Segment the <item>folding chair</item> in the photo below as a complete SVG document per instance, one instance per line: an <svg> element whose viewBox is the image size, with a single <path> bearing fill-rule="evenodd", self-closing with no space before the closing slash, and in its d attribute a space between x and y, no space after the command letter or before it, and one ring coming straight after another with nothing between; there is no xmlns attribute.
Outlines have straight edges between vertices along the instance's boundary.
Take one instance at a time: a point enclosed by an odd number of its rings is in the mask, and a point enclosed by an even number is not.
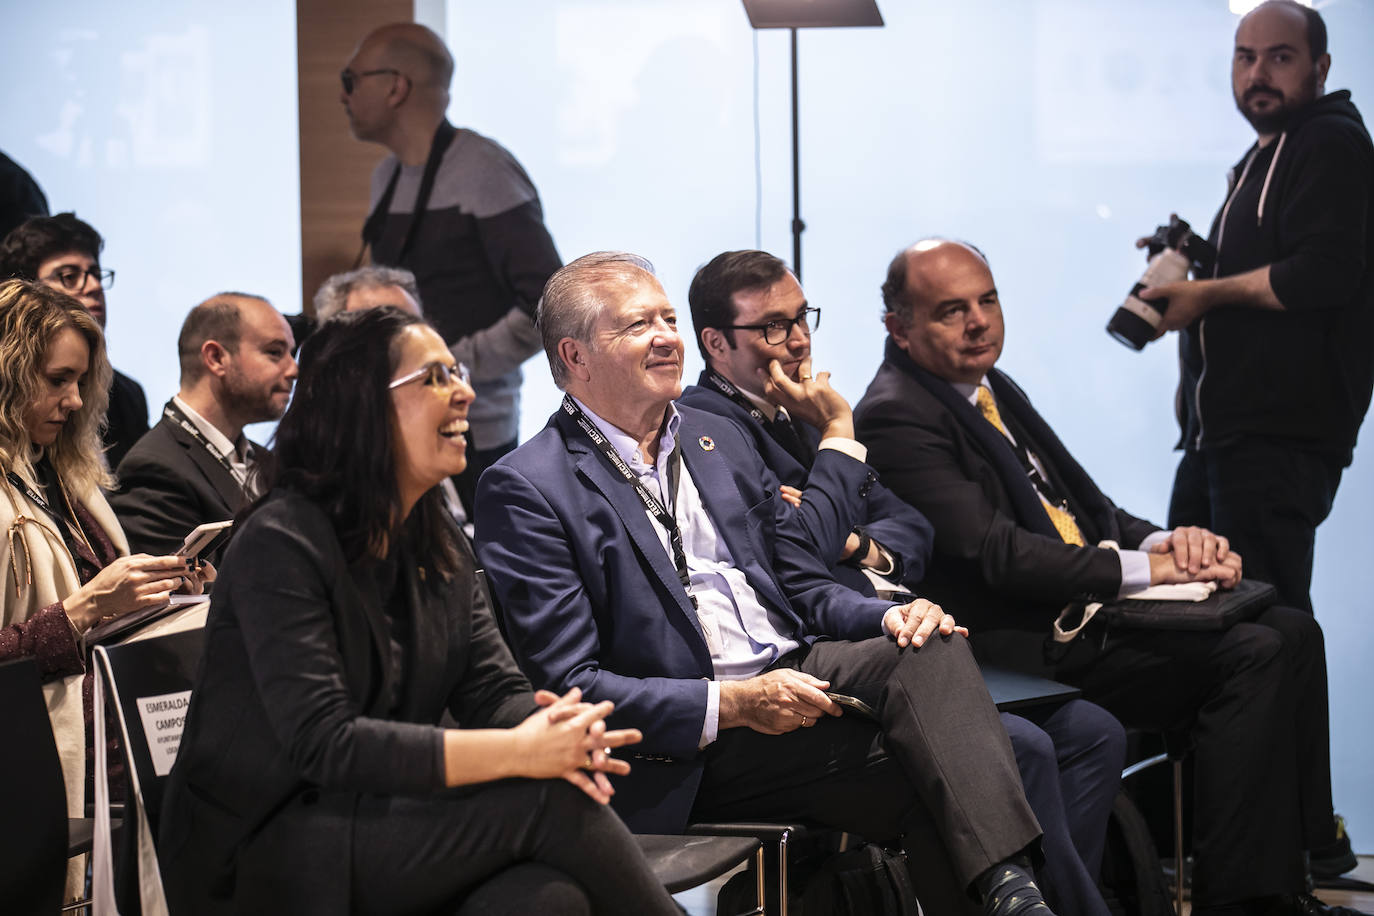
<svg viewBox="0 0 1374 916"><path fill-rule="evenodd" d="M655 874L671 895L706 883L722 875L752 857L754 861L756 884L756 906L736 916L761 916L764 911L764 868L762 844L754 837L693 835L685 836L657 835L635 835L637 840Z"/></svg>
<svg viewBox="0 0 1374 916"><path fill-rule="evenodd" d="M190 697L191 686L204 645L204 629L197 628L113 646L95 646L91 658L96 671L97 709L106 701L115 709L121 728L121 741L129 771L130 798L126 801L127 841L135 844L139 894L144 913L166 912L156 858L155 843L164 782L174 760ZM93 870L93 894L99 910L114 909L112 846L104 819L108 818L108 789L104 764L103 715L96 715L96 833Z"/></svg>

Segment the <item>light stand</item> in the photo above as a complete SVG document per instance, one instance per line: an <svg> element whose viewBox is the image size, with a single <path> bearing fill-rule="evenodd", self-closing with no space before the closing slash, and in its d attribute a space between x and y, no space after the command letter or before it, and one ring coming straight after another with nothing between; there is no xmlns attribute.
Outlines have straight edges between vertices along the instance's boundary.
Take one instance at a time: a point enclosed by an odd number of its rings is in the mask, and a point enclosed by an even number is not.
<svg viewBox="0 0 1374 916"><path fill-rule="evenodd" d="M800 282L802 271L801 236L806 227L801 217L800 188L799 82L798 75L798 28L881 27L885 25L875 0L742 0L751 25L755 29L787 28L790 32L793 215L791 224L793 240L792 271Z"/></svg>

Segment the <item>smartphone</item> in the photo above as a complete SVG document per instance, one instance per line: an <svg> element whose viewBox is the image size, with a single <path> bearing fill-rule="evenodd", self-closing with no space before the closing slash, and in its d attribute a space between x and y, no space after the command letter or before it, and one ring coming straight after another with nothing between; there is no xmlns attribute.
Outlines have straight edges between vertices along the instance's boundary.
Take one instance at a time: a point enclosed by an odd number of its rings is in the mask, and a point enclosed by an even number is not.
<svg viewBox="0 0 1374 916"><path fill-rule="evenodd" d="M864 701L856 697L826 690L826 695L834 702L840 706L875 720L878 718L875 710Z"/></svg>
<svg viewBox="0 0 1374 916"><path fill-rule="evenodd" d="M195 558L207 550L221 538L233 526L233 519L203 524L198 526L187 535L181 546L176 552L177 556L190 559Z"/></svg>

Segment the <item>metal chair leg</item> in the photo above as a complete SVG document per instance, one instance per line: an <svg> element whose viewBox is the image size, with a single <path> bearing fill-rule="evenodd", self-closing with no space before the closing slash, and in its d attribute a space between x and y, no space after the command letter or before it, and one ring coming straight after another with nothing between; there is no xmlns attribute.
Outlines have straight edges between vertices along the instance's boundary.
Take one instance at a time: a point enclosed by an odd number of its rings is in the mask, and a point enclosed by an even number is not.
<svg viewBox="0 0 1374 916"><path fill-rule="evenodd" d="M1182 798L1183 762L1177 758L1172 761L1173 777L1173 806L1175 865L1175 900L1176 916L1184 916L1184 875L1185 865L1183 831Z"/></svg>

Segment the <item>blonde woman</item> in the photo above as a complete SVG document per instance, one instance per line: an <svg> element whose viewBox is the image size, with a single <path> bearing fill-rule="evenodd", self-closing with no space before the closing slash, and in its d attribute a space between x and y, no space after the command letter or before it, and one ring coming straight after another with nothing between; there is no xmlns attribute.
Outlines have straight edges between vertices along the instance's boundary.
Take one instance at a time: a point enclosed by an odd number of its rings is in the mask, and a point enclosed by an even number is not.
<svg viewBox="0 0 1374 916"><path fill-rule="evenodd" d="M85 670L83 634L98 621L162 603L179 587L201 588L201 580L179 557L128 556L127 542L101 491L112 482L98 443L111 372L99 326L75 299L39 284L11 279L0 284L0 530L0 573L4 577L0 617L0 661L29 655L38 661L66 783L69 813L79 818L84 810L86 775L82 681Z"/></svg>

